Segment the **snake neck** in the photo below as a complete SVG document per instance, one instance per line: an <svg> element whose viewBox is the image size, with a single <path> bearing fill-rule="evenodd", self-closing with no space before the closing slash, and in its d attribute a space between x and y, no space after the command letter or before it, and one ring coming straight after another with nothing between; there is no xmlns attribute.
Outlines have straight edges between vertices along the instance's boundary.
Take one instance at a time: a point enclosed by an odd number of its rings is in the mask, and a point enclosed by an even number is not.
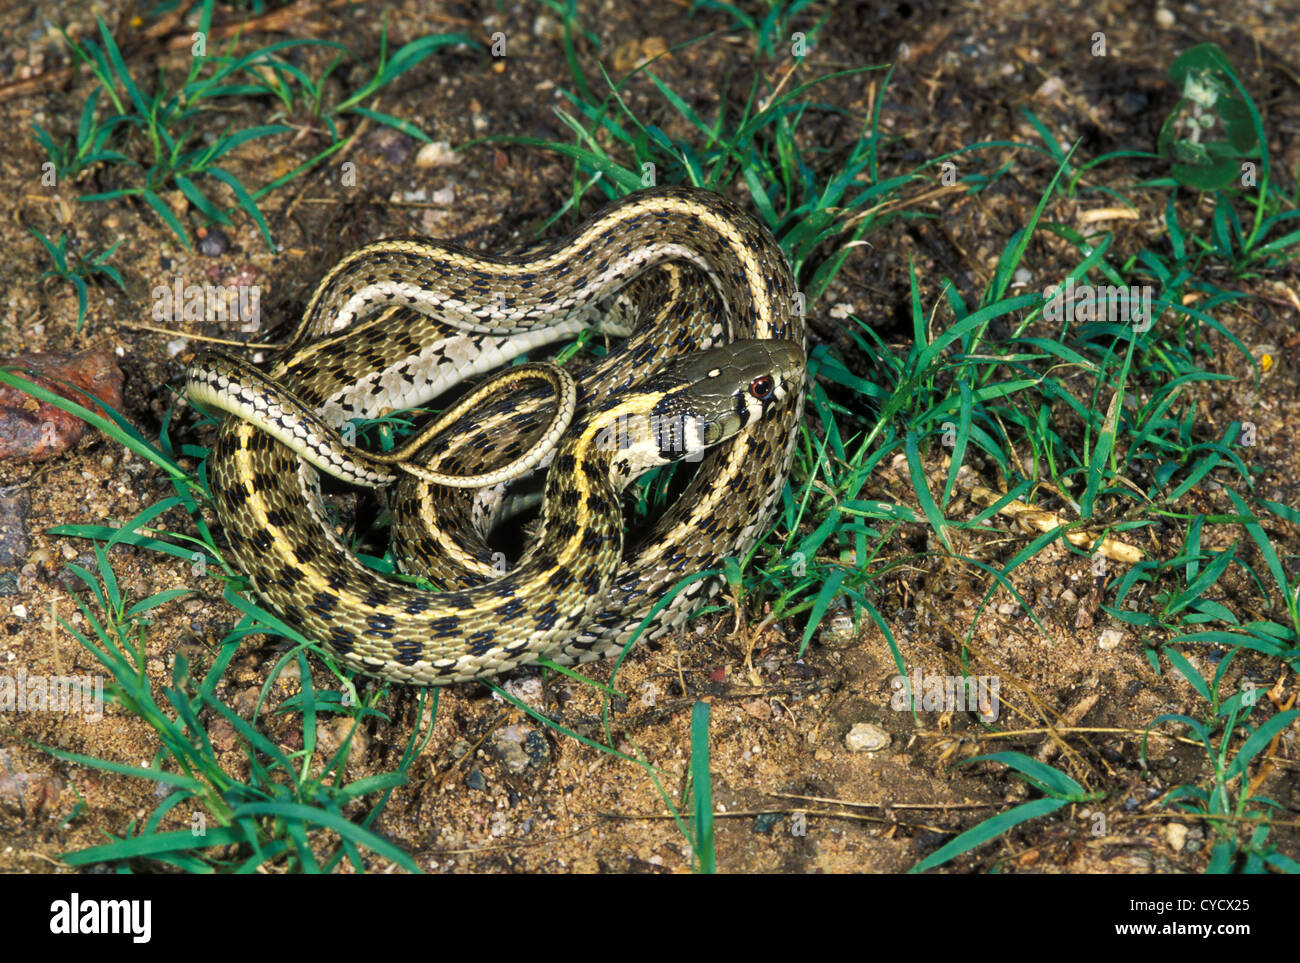
<svg viewBox="0 0 1300 963"><path fill-rule="evenodd" d="M593 556L621 555L623 542L621 492L632 481L650 469L685 457L693 447L680 439L689 431L673 427L663 412L665 378L648 382L644 390L622 394L616 401L606 402L582 419L577 429L562 439L547 475L541 530L535 547L521 559L521 566L536 562L534 555L543 555L547 564L559 563L577 570L591 571Z"/></svg>

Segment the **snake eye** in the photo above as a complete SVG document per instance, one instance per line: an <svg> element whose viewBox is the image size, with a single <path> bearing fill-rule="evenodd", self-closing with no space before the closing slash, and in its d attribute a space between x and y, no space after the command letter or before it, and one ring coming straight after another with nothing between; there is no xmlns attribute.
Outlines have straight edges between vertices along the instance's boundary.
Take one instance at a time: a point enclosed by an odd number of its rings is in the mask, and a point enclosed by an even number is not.
<svg viewBox="0 0 1300 963"><path fill-rule="evenodd" d="M748 391L757 399L763 401L767 400L773 395L775 388L775 384L774 379L770 376L760 376L752 381Z"/></svg>

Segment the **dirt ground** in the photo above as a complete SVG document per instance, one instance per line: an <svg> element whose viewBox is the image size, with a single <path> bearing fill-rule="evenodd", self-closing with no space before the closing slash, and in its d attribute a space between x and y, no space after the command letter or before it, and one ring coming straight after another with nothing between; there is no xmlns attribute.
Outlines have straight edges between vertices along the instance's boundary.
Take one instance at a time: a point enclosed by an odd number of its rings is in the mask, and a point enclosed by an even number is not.
<svg viewBox="0 0 1300 963"><path fill-rule="evenodd" d="M1204 701L1174 672L1153 673L1140 639L1102 613L1089 561L1055 547L1017 570L1014 583L1048 629L1044 635L1003 590L980 616L971 645L977 672L1001 678L1000 737L966 714L893 710L894 661L880 632L822 633L799 659L800 624L780 623L749 641L725 613L631 655L621 669L611 720L612 745L662 767L665 790L679 803L689 767L691 706L708 699L719 869L729 872L902 872L962 829L1030 797L1002 765L954 765L978 753L1015 749L1053 764L1105 798L1029 824L947 865L949 871L1197 873L1208 861L1208 827L1154 805L1169 786L1205 780L1206 755L1188 742L1153 736L1146 766L1139 759L1144 726L1163 713L1204 714ZM498 252L532 242L537 227L571 195L572 168L558 155L503 145L466 150L454 165L417 170L415 140L369 123L350 151L359 183L346 189L328 164L260 202L282 251L273 256L247 218L225 233L227 242L189 251L142 205L77 203L76 196L105 188L94 179L49 190L38 181L43 151L26 133L34 120L66 137L88 92L87 78L68 79L54 23L93 32L89 8L10 3L3 13L0 85L31 84L0 102L7 137L0 168L13 200L0 224L0 355L109 346L125 373L125 415L154 438L194 345L127 326L147 320L150 290L171 278L257 278L270 340L298 313L325 269L347 251L378 237L419 232ZM1166 74L1175 52L1211 39L1223 45L1261 107L1277 171L1300 170L1300 80L1294 19L1278 4L1168 4L1168 19L1146 3L849 3L834 5L801 76L898 61L882 107L883 174L977 141L1037 139L1019 109L1026 105L1086 158L1124 147L1151 147L1175 96ZM466 684L443 691L431 741L374 826L433 872L680 872L691 868L690 849L645 770L536 724L481 688ZM95 672L97 663L51 620L56 614L83 628L64 563L94 564L88 542L46 534L54 524L123 522L173 491L156 469L92 431L72 453L40 465L0 464L22 552L0 575L0 669L53 674ZM434 30L508 36L506 62L447 47L384 92L377 106L456 146L493 133L565 139L556 90L571 85L558 21L540 4L426 4L406 0L388 13L393 46ZM159 749L153 730L115 706L99 721L41 711L0 716L0 872L49 872L60 854L126 834L159 804L158 786L53 759L32 742L141 766ZM825 298L809 307L813 340L850 348L838 318L849 309L901 347L910 333L908 263L913 259L928 309L948 276L972 304L1009 237L1024 225L1055 170L1043 154L1006 151L1012 171L1000 190L939 200L936 219L897 223L855 250ZM1259 397L1245 380L1197 392L1207 438L1248 417L1267 441L1252 451L1261 496L1300 506L1300 452L1291 427L1300 413L1294 273L1239 283L1256 298L1219 315L1244 343L1281 348ZM913 560L881 583L877 597L911 672L948 674L988 583L977 569ZM239 614L221 599L221 585L159 555L126 549L112 556L121 584L134 600L174 586L194 593L160 609L148 633L148 674L161 688L179 651L204 668ZM646 11L608 2L583 13L616 77L653 52L728 26L724 16L676 2ZM707 117L715 113L723 85L738 98L749 86L753 38L717 35L662 60L659 75ZM117 240L128 291L97 289L80 333L71 286L37 280L47 264L28 228L71 233L84 250L101 251ZM807 133L828 157L849 148L880 93L880 73L828 82L817 98L840 109L807 120ZM394 690L349 757L348 780L393 769L416 721L413 693ZM566 727L599 738L603 705L591 688L521 672L513 684ZM341 39L377 59L377 7L321 4L292 19L292 34ZM257 142L230 166L252 186L291 170L326 143L307 126L297 139ZM230 705L249 706L280 650L261 637L246 641L217 693ZM1143 217L1114 224L1116 261L1161 235L1165 191L1128 190ZM1261 791L1297 812L1296 744L1289 734ZM681 121L649 83L630 85L627 108L680 134ZM863 497L914 504L905 466L885 465ZM1028 260L1047 278L1078 258L1063 242L1035 239ZM1249 619L1263 603L1247 579L1228 576L1221 601ZM257 725L286 749L302 743L298 716L264 712ZM1272 687L1275 660L1236 660L1228 683ZM962 540L957 551L1004 563L1023 543ZM1208 482L1187 495L1186 512L1229 512L1223 493ZM228 772L248 771L228 725L209 730ZM885 549L909 557L927 549L927 529L907 526ZM1246 540L1238 527L1206 527L1207 549ZM1096 198L1053 202L1051 217L1069 223ZM1248 368L1234 351L1218 345L1214 364L1243 379ZM1123 188L1153 174L1138 166L1105 168ZM1139 544L1156 558L1177 554L1156 529ZM1300 857L1298 833L1279 823L1271 840ZM159 66L182 71L184 51L155 52ZM1209 675L1217 656L1208 647L1188 657ZM1088 54L1094 32L1106 32L1108 56ZM339 723L324 716L319 738L337 743ZM875 742L873 752L849 749L851 730ZM272 694L272 707L296 689L283 677ZM162 828L185 828L188 816L175 810ZM125 4L95 6L115 24ZM1051 724L1072 727L1064 740L1043 734ZM1269 533L1294 547L1294 530ZM604 681L610 664L584 670Z"/></svg>

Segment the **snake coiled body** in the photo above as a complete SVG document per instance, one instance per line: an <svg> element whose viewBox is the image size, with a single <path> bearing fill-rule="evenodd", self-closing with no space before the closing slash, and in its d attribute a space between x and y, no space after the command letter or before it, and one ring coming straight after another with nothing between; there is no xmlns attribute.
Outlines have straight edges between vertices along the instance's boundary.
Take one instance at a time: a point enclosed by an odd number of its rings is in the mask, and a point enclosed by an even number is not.
<svg viewBox="0 0 1300 963"><path fill-rule="evenodd" d="M267 376L336 430L350 420L426 403L457 382L486 372L533 348L568 337L599 320L595 310L614 299L648 302L624 348L578 372L585 422L560 443L548 476L542 536L515 569L503 575L486 566L480 531L470 530L469 495L431 489L432 482L407 479L392 496L395 512L415 527L423 500L443 503L447 511L429 523L447 540L435 546L425 535L405 536L405 544L436 558L450 592L430 593L366 569L326 522L315 469L296 451L243 415L223 420L207 467L216 507L234 554L261 597L292 625L328 646L350 667L406 683L437 684L486 677L544 656L565 664L599 658L623 649L654 606L679 580L746 552L767 528L786 476L803 402L802 366L783 374L783 388L737 436L706 456L686 492L637 544L625 548L609 491L595 494L592 480L610 476L610 466L593 463L574 473L574 451L596 460L605 457L592 440L606 425L592 411L641 417L655 402L643 388L666 362L709 344L746 339L789 341L801 350L805 334L787 261L769 233L749 215L707 191L667 188L638 193L604 210L567 240L522 257L488 257L423 239L381 241L347 256L322 281L295 336ZM482 444L452 446L480 461L518 458L537 432L545 397L531 396L495 406L479 419ZM679 624L718 588L712 579L688 585L646 625L642 638L653 638ZM618 558L596 582L587 563L611 546ZM212 385L211 370L201 358L190 370L191 387ZM532 628L502 641L514 622L524 619ZM581 601L558 595L579 584Z"/></svg>

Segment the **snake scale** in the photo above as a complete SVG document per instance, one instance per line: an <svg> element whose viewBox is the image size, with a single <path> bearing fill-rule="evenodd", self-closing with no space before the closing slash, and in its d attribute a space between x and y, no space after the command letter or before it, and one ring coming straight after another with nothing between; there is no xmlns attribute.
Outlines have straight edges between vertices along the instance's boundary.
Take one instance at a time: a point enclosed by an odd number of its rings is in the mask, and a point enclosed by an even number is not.
<svg viewBox="0 0 1300 963"><path fill-rule="evenodd" d="M492 676L543 657L567 665L619 653L634 636L652 640L680 624L718 589L719 579L694 580L649 618L652 609L680 580L748 551L769 526L789 468L802 411L804 324L787 260L769 232L749 214L710 191L662 187L633 194L599 212L568 238L522 255L490 257L420 237L370 243L344 258L322 280L293 336L266 374L213 353L196 358L186 375L192 399L225 412L206 467L216 509L235 557L263 601L303 634L328 646L343 664L362 672L410 684L437 685ZM459 383L499 368L525 352L600 327L630 336L624 346L574 372L579 411L568 432L556 442L555 398L561 383L444 416L444 427L422 433L419 461L433 471L475 475L481 485L496 480L491 466L550 453L540 534L515 567L503 573L484 538L501 486L474 494L402 470L403 455L378 464L337 437L350 422L424 404ZM328 522L316 467L360 484L391 485L396 557L411 556L406 568L440 581L449 591L432 593L364 567ZM703 460L685 491L639 540L624 547L619 490L637 472L685 457Z"/></svg>

